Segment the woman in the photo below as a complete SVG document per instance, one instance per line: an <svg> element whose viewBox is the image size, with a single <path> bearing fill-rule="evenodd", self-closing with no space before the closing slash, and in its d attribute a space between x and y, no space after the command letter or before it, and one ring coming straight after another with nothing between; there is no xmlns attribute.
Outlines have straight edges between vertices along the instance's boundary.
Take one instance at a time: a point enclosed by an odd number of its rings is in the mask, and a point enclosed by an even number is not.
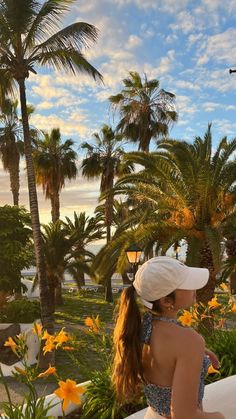
<svg viewBox="0 0 236 419"><path fill-rule="evenodd" d="M196 302L196 289L202 288L208 281L209 273L207 269L188 267L179 261L165 256L151 258L141 266L137 272L132 286L122 292L118 315L114 333L115 353L112 378L119 402L126 402L136 399L143 386L149 407L145 419L155 419L159 418L174 419L222 419L226 418L219 412L209 413L202 411L202 400L204 393L204 378L211 362L209 356L213 361L214 366L217 367L217 360L211 352L206 350L204 340L197 332L190 328L182 327L177 320L177 314L180 309L186 309ZM139 296L142 303L147 309L142 318L135 297L135 293Z"/></svg>

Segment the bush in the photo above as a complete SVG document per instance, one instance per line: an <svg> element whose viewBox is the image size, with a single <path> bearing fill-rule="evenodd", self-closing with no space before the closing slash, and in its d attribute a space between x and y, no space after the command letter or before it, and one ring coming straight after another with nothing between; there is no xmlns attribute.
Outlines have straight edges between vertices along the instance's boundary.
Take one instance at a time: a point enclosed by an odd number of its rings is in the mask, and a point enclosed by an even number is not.
<svg viewBox="0 0 236 419"><path fill-rule="evenodd" d="M217 381L215 379L220 379L236 374L236 330L215 330L210 336L206 337L206 344L209 349L216 353L219 358L221 366L220 371L220 376L207 376L207 382Z"/></svg>
<svg viewBox="0 0 236 419"><path fill-rule="evenodd" d="M40 305L39 301L31 301L27 299L24 298L7 303L1 311L0 316L0 323L33 323L36 319L40 319L41 316L40 311Z"/></svg>
<svg viewBox="0 0 236 419"><path fill-rule="evenodd" d="M85 402L82 408L82 418L86 418L95 419L99 418L102 419L121 419L126 417L142 409L147 406L146 402L144 400L144 395L139 401L132 403L127 404L120 406L118 405L115 392L111 380L111 373L110 368L102 371L93 371L91 378L91 382L86 389L85 396Z"/></svg>

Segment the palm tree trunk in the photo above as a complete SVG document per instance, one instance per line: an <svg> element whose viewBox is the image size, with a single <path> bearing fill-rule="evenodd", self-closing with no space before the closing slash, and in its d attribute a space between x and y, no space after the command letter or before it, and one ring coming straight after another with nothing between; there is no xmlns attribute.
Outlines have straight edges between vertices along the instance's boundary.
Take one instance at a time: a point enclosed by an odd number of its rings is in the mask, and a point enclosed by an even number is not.
<svg viewBox="0 0 236 419"><path fill-rule="evenodd" d="M62 296L62 282L60 281L59 280L55 288L55 305L63 305L64 303Z"/></svg>
<svg viewBox="0 0 236 419"><path fill-rule="evenodd" d="M209 269L209 279L205 287L197 291L197 296L198 302L201 302L205 304L210 300L213 298L216 284L216 273L214 267L212 255L211 250L210 250L208 245L205 243L201 249L200 252L200 267Z"/></svg>
<svg viewBox="0 0 236 419"><path fill-rule="evenodd" d="M54 333L54 316L51 304L49 287L46 272L46 268L43 251L39 215L37 193L36 188L35 175L32 156L32 152L28 119L26 98L25 85L24 79L19 79L18 81L20 93L20 97L23 129L24 137L24 143L26 162L30 209L32 225L36 262L37 272L39 281L40 293L40 299L42 323L43 327L51 334ZM47 365L50 360L51 364L54 361L52 353L48 353L50 357L46 357L41 360L41 365L42 367Z"/></svg>
<svg viewBox="0 0 236 419"><path fill-rule="evenodd" d="M14 158L14 161L13 159L10 169L9 167L10 181L10 187L12 192L13 198L13 205L19 206L19 195L20 183L19 168L19 164L20 156L17 157L19 158Z"/></svg>
<svg viewBox="0 0 236 419"><path fill-rule="evenodd" d="M228 258L228 259L235 258L236 256L236 236L230 235L232 236L227 237L227 239L225 243L226 251ZM236 271L235 271L231 273L230 278L230 285L232 294L236 294Z"/></svg>
<svg viewBox="0 0 236 419"><path fill-rule="evenodd" d="M205 287L197 291L197 301L203 303L205 306L213 297L216 284L216 273L214 267L212 255L211 250L205 242L200 251L200 267L209 269L209 279ZM198 331L204 335L207 334L212 333L213 329L213 320L207 318L202 320Z"/></svg>
<svg viewBox="0 0 236 419"><path fill-rule="evenodd" d="M111 226L112 220L113 200L113 196L111 192L109 192L109 195L105 203L105 217L107 236L107 243L109 243L111 239ZM111 277L110 276L106 278L105 287L105 300L108 302L113 302L112 287L111 281L112 281Z"/></svg>
<svg viewBox="0 0 236 419"><path fill-rule="evenodd" d="M58 219L59 221L60 215L60 204L59 193L52 193L50 197L51 205L51 210L52 222L55 223Z"/></svg>
<svg viewBox="0 0 236 419"><path fill-rule="evenodd" d="M85 273L83 271L79 270L78 269L77 274L75 280L76 280L76 284L77 284L79 290L82 287L80 286L85 286ZM83 258L83 256L80 257Z"/></svg>

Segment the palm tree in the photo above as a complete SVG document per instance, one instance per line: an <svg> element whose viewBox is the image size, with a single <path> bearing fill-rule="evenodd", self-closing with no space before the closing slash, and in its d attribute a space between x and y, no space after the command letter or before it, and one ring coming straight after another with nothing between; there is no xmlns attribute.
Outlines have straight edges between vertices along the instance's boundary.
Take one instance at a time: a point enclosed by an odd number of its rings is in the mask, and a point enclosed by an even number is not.
<svg viewBox="0 0 236 419"><path fill-rule="evenodd" d="M123 149L120 135L116 134L109 125L103 125L100 135L97 133L94 134L95 144L93 145L86 142L81 145L82 149L85 149L87 153L82 163L82 175L89 179L95 179L101 176L100 189L101 194L105 194L105 214L106 236L107 244L111 239L111 231L113 207L113 188L115 177L120 177L123 173L128 173L132 170L133 166L132 164L126 165L123 164L122 158L124 154L124 149ZM111 278L106 278L106 301L112 301Z"/></svg>
<svg viewBox="0 0 236 419"><path fill-rule="evenodd" d="M24 147L23 142L23 133L21 121L19 119L17 113L17 108L18 102L14 100L14 102L9 99L6 99L5 103L2 105L0 117L0 152L3 164L4 170L8 171L10 176L10 187L12 192L13 198L13 204L18 206L19 202L20 176L20 158L23 154Z"/></svg>
<svg viewBox="0 0 236 419"><path fill-rule="evenodd" d="M43 254L35 176L32 155L29 124L27 110L26 89L25 82L31 73L36 73L35 66L47 66L53 69L68 71L73 74L84 73L96 79L101 80L101 75L85 58L81 51L82 47L88 46L97 39L97 31L95 27L83 22L76 22L60 30L62 17L74 1L70 0L48 0L43 2L35 0L20 0L16 1L8 0L0 0L0 79L1 93L10 94L18 86L20 95L20 99L27 171L30 207L38 276L39 276L41 309L43 326L51 333L54 329L53 314L50 304L50 295L46 272L46 268Z"/></svg>
<svg viewBox="0 0 236 419"><path fill-rule="evenodd" d="M221 243L225 236L225 231L234 231L236 223L236 190L235 186L236 174L236 161L233 157L236 147L236 138L229 142L225 136L220 142L215 152L213 154L212 145L211 127L209 126L204 138L196 137L193 144L182 141L168 139L161 141L157 152L147 154L142 152L130 153L125 156L126 159L142 166L144 169L137 173L129 175L118 181L115 187L117 193L127 193L133 197L138 197L140 201L146 203L147 207L151 205L153 209L151 218L150 215L140 223L140 212L137 213L137 224L136 239L145 243L154 239L160 242L164 252L177 241L184 239L188 244L187 263L193 266L207 267L210 271L210 278L207 285L198 295L199 300L205 302L212 298L216 282L216 275L220 272L222 265L222 254Z"/></svg>
<svg viewBox="0 0 236 419"><path fill-rule="evenodd" d="M162 89L159 89L159 81L156 79L148 80L145 73L143 82L138 72L129 72L130 77L123 80L124 87L121 92L116 95L110 97L109 99L114 108L120 112L121 119L117 127L118 131L122 133L129 140L139 143L139 149L148 153L151 140L168 134L168 127L172 124L177 121L177 114L174 103L175 95Z"/></svg>
<svg viewBox="0 0 236 419"><path fill-rule="evenodd" d="M73 221L67 217L65 225L67 229L67 233L71 239L72 243L73 243L71 251L72 261L68 267L68 271L74 278L79 288L85 284L84 274L86 273L92 275L90 264L94 256L93 252L92 252L87 248L92 243L101 239L104 237L103 229L103 225L101 222L100 217L92 217L86 216L85 211L78 214L74 211L74 219Z"/></svg>
<svg viewBox="0 0 236 419"><path fill-rule="evenodd" d="M36 180L37 184L42 185L46 199L50 199L51 205L52 222L56 222L60 217L60 198L59 198L61 190L65 185L66 179L70 180L76 177L77 173L76 160L77 156L76 152L72 149L73 141L69 139L64 142L62 142L59 128L53 128L50 133L44 133L44 139L36 141L36 147L33 152L34 162L35 166Z"/></svg>
<svg viewBox="0 0 236 419"><path fill-rule="evenodd" d="M43 247L45 259L47 276L49 282L50 294L50 304L54 312L55 308L55 304L62 304L61 294L57 292L61 289L61 284L63 280L65 271L69 263L71 258L70 253L72 244L70 239L67 234L67 230L64 224L61 220L58 220L54 223L52 222L47 225L43 225L42 240L43 238Z"/></svg>

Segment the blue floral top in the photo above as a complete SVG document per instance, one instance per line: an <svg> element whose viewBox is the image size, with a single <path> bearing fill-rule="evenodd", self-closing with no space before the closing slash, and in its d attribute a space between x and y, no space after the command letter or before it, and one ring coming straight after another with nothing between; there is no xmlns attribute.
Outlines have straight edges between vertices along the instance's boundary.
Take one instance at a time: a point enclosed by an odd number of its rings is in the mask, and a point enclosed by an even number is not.
<svg viewBox="0 0 236 419"><path fill-rule="evenodd" d="M148 405L152 407L158 414L165 416L171 416L170 406L171 408L171 396L172 388L160 386L153 384L148 383L144 387L144 391L147 401ZM155 320L164 321L176 324L182 326L177 320L163 317L154 316L151 312L146 312L143 317L142 330L142 343L149 344L151 336L152 330L152 321ZM201 371L198 398L199 404L200 406L204 395L204 380L211 362L207 356L204 356L202 369Z"/></svg>

